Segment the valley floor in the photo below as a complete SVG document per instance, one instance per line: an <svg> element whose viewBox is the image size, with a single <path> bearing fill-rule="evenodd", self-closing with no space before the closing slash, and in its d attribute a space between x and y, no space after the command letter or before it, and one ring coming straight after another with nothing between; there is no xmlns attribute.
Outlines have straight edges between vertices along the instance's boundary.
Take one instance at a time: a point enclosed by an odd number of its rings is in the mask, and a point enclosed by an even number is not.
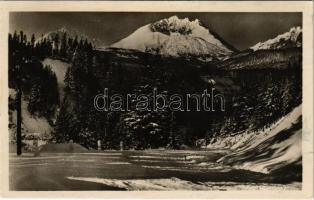
<svg viewBox="0 0 314 200"><path fill-rule="evenodd" d="M108 151L91 153L46 153L36 157L31 154L26 153L19 157L14 154L10 154L10 190L25 191L86 190L301 190L302 182L291 182L284 180L278 179L270 174L265 174L243 170L236 169L216 163L216 159L229 153L225 151L162 151L152 150L150 151Z"/></svg>

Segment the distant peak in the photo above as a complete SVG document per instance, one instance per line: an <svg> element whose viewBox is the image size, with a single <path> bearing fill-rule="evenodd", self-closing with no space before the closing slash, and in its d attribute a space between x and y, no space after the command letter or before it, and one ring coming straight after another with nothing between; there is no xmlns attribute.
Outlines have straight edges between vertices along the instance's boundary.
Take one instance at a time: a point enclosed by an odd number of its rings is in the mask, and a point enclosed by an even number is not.
<svg viewBox="0 0 314 200"><path fill-rule="evenodd" d="M294 47L298 47L302 46L302 37L302 28L299 26L295 26L297 27L291 27L289 31L282 34L280 34L273 38L265 41L264 42L260 42L249 48L252 49L254 51L260 50L271 49L278 49Z"/></svg>
<svg viewBox="0 0 314 200"><path fill-rule="evenodd" d="M62 27L49 32L48 32L41 37L37 38L38 39L34 42L37 43L44 40L45 39L51 41L56 37L57 37L61 38L65 33L67 38L71 38L73 39L77 37L80 41L80 39L85 40L87 39L90 43L91 41L93 45L98 46L102 46L102 41L96 38L90 37L86 34L85 33L74 28L69 28L65 26L62 26Z"/></svg>

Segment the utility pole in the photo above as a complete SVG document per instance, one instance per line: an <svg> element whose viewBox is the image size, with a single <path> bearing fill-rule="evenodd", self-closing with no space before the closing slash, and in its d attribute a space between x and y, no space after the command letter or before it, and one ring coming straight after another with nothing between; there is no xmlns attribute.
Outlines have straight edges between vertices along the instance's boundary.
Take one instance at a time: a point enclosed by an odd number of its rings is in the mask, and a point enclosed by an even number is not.
<svg viewBox="0 0 314 200"><path fill-rule="evenodd" d="M109 109L106 113L105 120L106 120L105 123L105 136L106 142L107 142L109 134L108 135L109 129L109 111L110 113ZM106 74L107 85L108 89L112 89L110 87L111 84L110 79L111 78L110 76L110 72L111 68L109 68Z"/></svg>
<svg viewBox="0 0 314 200"><path fill-rule="evenodd" d="M17 154L18 156L22 154L22 139L21 128L22 118L21 107L22 99L21 80L20 70L20 66L17 65L17 88L16 103L17 109L16 107L17 113L17 129L16 138L17 150Z"/></svg>
<svg viewBox="0 0 314 200"><path fill-rule="evenodd" d="M174 123L173 125L174 121L174 114L173 116L174 112L172 110L171 115L171 121L170 126L170 130L171 144L173 149L174 147L174 136L173 129Z"/></svg>
<svg viewBox="0 0 314 200"><path fill-rule="evenodd" d="M104 136L101 137L104 138L107 140L109 138L107 137L109 132L109 112L108 110L105 114L105 125ZM110 68L106 73L106 78L105 76L106 83L108 88L110 88ZM101 150L101 147L98 147L98 150ZM101 140L100 137L102 136L99 136L99 141ZM101 142L100 143L101 145Z"/></svg>

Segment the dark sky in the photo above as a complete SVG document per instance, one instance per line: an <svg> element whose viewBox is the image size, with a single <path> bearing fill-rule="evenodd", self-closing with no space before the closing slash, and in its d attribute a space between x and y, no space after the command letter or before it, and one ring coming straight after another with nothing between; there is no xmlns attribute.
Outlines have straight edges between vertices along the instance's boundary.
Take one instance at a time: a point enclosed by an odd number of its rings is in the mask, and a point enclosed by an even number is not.
<svg viewBox="0 0 314 200"><path fill-rule="evenodd" d="M100 40L106 45L111 44L127 36L140 27L146 24L165 18L176 15L180 18L199 19L205 25L209 27L217 33L228 42L240 50L246 49L260 41L269 39L287 31L293 26L302 26L302 13L198 13L185 13L179 12L175 13L163 12L165 13L131 12L118 13L116 12L84 12L86 13L78 12L20 12L18 13L10 13L10 32L17 30L22 30L27 34L35 33L36 37L40 36L43 33L65 27L69 29L74 29L90 37L96 38Z"/></svg>

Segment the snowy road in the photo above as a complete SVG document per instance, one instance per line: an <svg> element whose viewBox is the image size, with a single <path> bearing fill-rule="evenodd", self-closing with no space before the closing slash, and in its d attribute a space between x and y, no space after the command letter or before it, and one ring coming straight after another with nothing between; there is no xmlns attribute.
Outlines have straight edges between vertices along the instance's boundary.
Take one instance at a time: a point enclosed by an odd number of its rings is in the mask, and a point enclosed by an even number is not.
<svg viewBox="0 0 314 200"><path fill-rule="evenodd" d="M214 151L128 151L123 152L111 151L112 152L92 153L60 154L46 154L39 157L34 157L30 154L25 154L19 158L12 154L10 157L10 190L37 190L41 191L52 190L234 190L257 189L292 189L296 190L302 188L300 183L279 184L275 182L273 176L242 170L236 170L229 167L219 165L215 162L224 152Z"/></svg>

